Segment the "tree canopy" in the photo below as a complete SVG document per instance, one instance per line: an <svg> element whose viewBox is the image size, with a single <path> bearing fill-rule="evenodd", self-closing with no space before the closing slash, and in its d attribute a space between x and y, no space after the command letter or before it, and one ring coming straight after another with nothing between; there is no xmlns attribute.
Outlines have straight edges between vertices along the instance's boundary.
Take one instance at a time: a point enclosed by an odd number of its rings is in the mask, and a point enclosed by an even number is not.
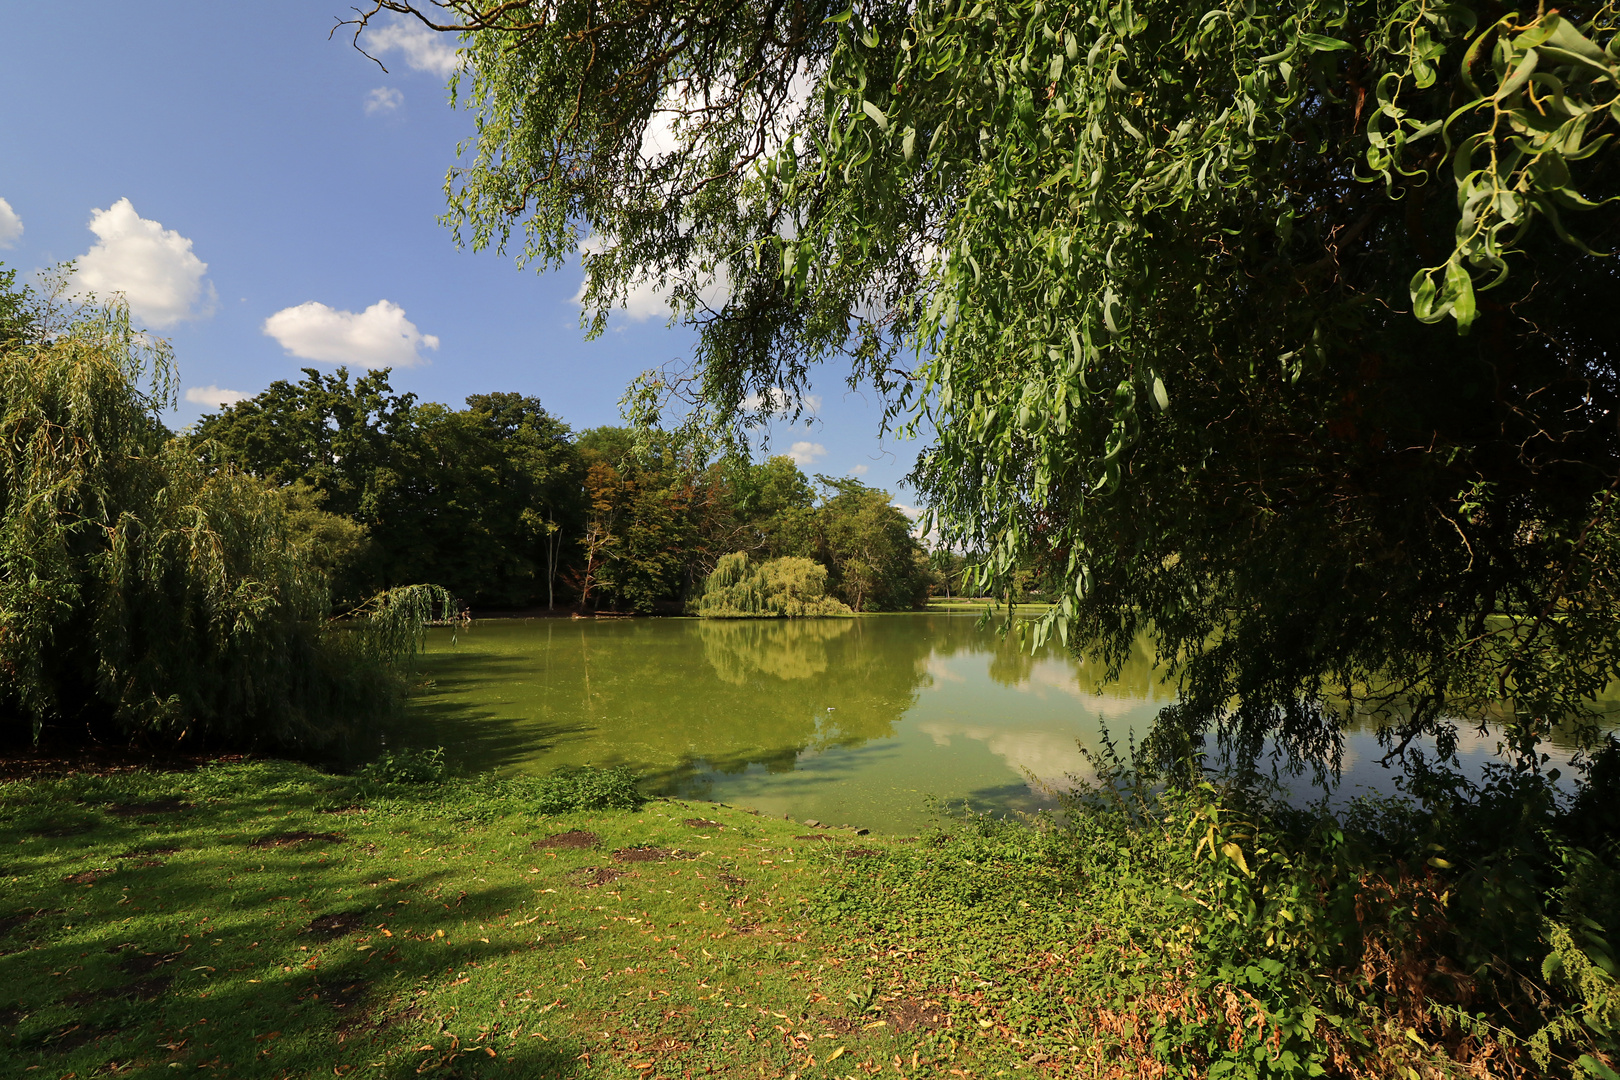
<svg viewBox="0 0 1620 1080"><path fill-rule="evenodd" d="M448 222L473 247L515 245L522 260L557 267L590 231L585 297L595 330L634 284L655 281L701 333L689 373L650 373L631 400L647 419L685 394L691 425L746 425L777 404L791 413L816 363L834 358L885 393L898 423L936 435L913 474L946 542L981 553L981 587L1035 563L1062 587L1039 631L1120 663L1144 632L1182 688L1153 742L1172 756L1213 726L1252 750L1269 734L1301 754L1331 754L1343 701L1383 714L1398 744L1457 715L1505 714L1523 749L1617 674L1616 375L1606 300L1617 288L1614 130L1620 119L1620 15L1611 3L1514 12L1476 0L1317 0L1271 8L1241 0L935 0L743 5L724 0L447 0L441 8L375 0L360 21L387 9L461 35L463 66L450 88L479 118L478 134L447 178Z"/></svg>
<svg viewBox="0 0 1620 1080"><path fill-rule="evenodd" d="M403 583L435 580L474 604L512 607L551 600L560 570L561 544L579 528L581 465L567 426L547 412L536 398L512 393L476 394L459 410L392 393L386 369L367 373L353 381L343 368L330 375L307 368L300 383L277 380L264 392L200 421L191 438L207 458L229 462L276 485L302 485L321 510L365 526L370 538L354 546L337 584L350 603Z"/></svg>

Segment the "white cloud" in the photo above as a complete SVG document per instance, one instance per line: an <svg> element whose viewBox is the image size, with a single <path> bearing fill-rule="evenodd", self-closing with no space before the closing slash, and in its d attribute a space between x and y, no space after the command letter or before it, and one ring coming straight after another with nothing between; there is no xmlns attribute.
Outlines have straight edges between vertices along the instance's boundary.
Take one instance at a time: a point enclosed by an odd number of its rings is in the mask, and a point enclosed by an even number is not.
<svg viewBox="0 0 1620 1080"><path fill-rule="evenodd" d="M6 199L0 197L0 248L11 248L22 235L24 231L23 223Z"/></svg>
<svg viewBox="0 0 1620 1080"><path fill-rule="evenodd" d="M818 414L822 404L821 395L808 394L796 399L780 386L773 386L766 389L763 393L755 392L748 394L741 403L743 409L750 412L765 412L773 414L783 414L789 412L796 405L803 412L813 416ZM805 426L809 426L808 419Z"/></svg>
<svg viewBox="0 0 1620 1080"><path fill-rule="evenodd" d="M808 466L827 454L827 450L823 444L806 441L800 441L792 444L786 455L799 466Z"/></svg>
<svg viewBox="0 0 1620 1080"><path fill-rule="evenodd" d="M410 68L446 79L460 67L455 37L448 33L431 30L417 22L403 20L367 30L363 46L374 55L382 56L391 52L398 52Z"/></svg>
<svg viewBox="0 0 1620 1080"><path fill-rule="evenodd" d="M221 408L247 399L253 395L244 392L221 388L215 385L186 388L184 396L187 402Z"/></svg>
<svg viewBox="0 0 1620 1080"><path fill-rule="evenodd" d="M89 226L99 241L77 260L76 289L100 294L123 293L132 313L157 330L212 314L215 297L214 287L203 279L208 267L192 252L192 241L154 221L139 217L128 198L121 198L107 210L94 210Z"/></svg>
<svg viewBox="0 0 1620 1080"><path fill-rule="evenodd" d="M353 364L369 368L390 366L411 367L427 362L420 349L438 349L439 337L422 334L400 307L383 298L358 314L312 301L278 311L265 320L263 332L280 343L290 356L323 362Z"/></svg>
<svg viewBox="0 0 1620 1080"><path fill-rule="evenodd" d="M905 516L914 521L920 519L923 514L923 510L917 507L905 504L894 503L895 507L901 511Z"/></svg>
<svg viewBox="0 0 1620 1080"><path fill-rule="evenodd" d="M654 317L670 318L673 312L665 296L659 289L656 281L644 278L635 283L628 292L622 305L623 313L634 322L644 322ZM712 310L723 306L729 296L729 274L724 266L720 266L704 287L698 290L700 301ZM599 253L610 245L600 235L592 235L579 244L581 254L587 256ZM583 304L586 285L583 279L571 302L575 304ZM688 277L695 277L698 272L696 266L689 268Z"/></svg>
<svg viewBox="0 0 1620 1080"><path fill-rule="evenodd" d="M367 116L391 113L399 109L403 103L404 95L399 89L390 87L377 87L367 93L364 104L364 111Z"/></svg>
<svg viewBox="0 0 1620 1080"><path fill-rule="evenodd" d="M859 464L852 467L849 471L851 475L858 476L865 476L869 471L869 467L863 464Z"/></svg>

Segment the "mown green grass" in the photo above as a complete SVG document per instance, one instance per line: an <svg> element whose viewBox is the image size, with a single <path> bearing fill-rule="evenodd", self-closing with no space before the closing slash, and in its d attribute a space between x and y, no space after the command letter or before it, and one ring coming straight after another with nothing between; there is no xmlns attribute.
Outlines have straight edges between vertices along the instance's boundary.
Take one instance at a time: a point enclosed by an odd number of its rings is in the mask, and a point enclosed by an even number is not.
<svg viewBox="0 0 1620 1080"><path fill-rule="evenodd" d="M1073 890L1036 858L984 874L970 851L948 854L935 842L817 830L713 804L652 801L638 809L538 814L534 788L515 782L375 786L285 763L251 763L198 770L8 783L0 792L0 1075L59 1077L206 1071L243 1076L732 1076L997 1075L1042 1058L1031 1046L1072 1038L1030 1018L1045 1009L992 970L1037 940L1066 949L1077 915ZM573 829L597 833L596 847L537 851L535 841ZM652 845L675 854L657 861L625 861L625 850ZM291 833L317 834L301 842L273 840Z"/></svg>

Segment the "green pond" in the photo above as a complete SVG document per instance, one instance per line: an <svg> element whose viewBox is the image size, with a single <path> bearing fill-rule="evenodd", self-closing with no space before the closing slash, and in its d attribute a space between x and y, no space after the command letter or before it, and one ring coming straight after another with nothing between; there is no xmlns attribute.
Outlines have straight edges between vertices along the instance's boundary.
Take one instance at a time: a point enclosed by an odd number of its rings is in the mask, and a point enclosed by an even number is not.
<svg viewBox="0 0 1620 1080"><path fill-rule="evenodd" d="M542 774L564 764L629 765L645 775L650 791L752 807L768 813L894 832L916 831L930 822L930 800L968 801L979 809L1028 811L1053 804L1052 790L1089 771L1080 748L1098 748L1105 730L1121 744L1145 732L1157 711L1173 699L1144 650L1132 659L1115 683L1097 687L1098 668L1055 646L1033 653L967 614L932 612L829 620L561 619L476 621L469 629L432 631L423 663L431 688L414 699L406 726L393 733L392 745L444 746L458 771ZM1371 734L1351 734L1345 753L1345 788L1389 786ZM1463 758L1476 764L1490 758L1495 740L1464 735Z"/></svg>

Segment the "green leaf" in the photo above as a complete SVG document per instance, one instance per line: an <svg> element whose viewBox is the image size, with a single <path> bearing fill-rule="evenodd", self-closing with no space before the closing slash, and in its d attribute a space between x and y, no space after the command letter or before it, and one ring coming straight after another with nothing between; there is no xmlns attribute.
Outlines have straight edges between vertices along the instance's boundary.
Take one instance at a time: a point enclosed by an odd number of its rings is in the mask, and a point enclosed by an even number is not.
<svg viewBox="0 0 1620 1080"><path fill-rule="evenodd" d="M1529 81L1539 62L1539 53L1534 49L1530 49L1525 55L1510 77L1502 83L1494 96L1495 100L1500 101L1518 91Z"/></svg>
<svg viewBox="0 0 1620 1080"><path fill-rule="evenodd" d="M1348 50L1352 48L1350 43L1340 39L1316 34L1307 33L1300 35L1299 41L1313 52L1322 52Z"/></svg>
<svg viewBox="0 0 1620 1080"><path fill-rule="evenodd" d="M1431 323L1440 321L1444 316L1444 310L1436 313L1434 302L1436 294L1436 288L1429 269L1421 269L1412 278L1409 285L1409 290L1413 303L1413 314L1420 322Z"/></svg>
<svg viewBox="0 0 1620 1080"><path fill-rule="evenodd" d="M1169 398L1163 382L1159 376L1155 375L1152 385L1153 397L1160 412L1166 412L1169 407Z"/></svg>
<svg viewBox="0 0 1620 1080"><path fill-rule="evenodd" d="M862 100L862 109L878 126L881 131L887 132L889 122L887 117L873 102Z"/></svg>
<svg viewBox="0 0 1620 1080"><path fill-rule="evenodd" d="M1445 284L1442 297L1456 319L1459 333L1466 334L1475 318L1476 310L1472 279L1467 270L1456 260L1447 265Z"/></svg>
<svg viewBox="0 0 1620 1080"><path fill-rule="evenodd" d="M1578 1059L1578 1063L1591 1076L1600 1078L1600 1080L1620 1080L1620 1075L1608 1066L1589 1054L1584 1054Z"/></svg>

